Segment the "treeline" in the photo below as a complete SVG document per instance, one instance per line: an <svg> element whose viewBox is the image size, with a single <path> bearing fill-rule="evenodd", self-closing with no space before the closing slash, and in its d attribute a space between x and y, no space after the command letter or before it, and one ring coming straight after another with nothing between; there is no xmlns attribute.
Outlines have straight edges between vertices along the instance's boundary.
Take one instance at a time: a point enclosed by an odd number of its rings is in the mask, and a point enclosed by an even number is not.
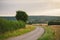
<svg viewBox="0 0 60 40"><path fill-rule="evenodd" d="M49 20L48 25L60 25L60 21L50 21Z"/></svg>

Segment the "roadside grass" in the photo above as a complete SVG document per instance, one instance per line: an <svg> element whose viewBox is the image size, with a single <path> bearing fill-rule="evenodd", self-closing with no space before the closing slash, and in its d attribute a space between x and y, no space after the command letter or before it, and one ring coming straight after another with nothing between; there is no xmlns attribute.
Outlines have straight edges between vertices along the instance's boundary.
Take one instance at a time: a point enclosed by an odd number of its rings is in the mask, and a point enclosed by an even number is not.
<svg viewBox="0 0 60 40"><path fill-rule="evenodd" d="M55 40L60 40L60 25L51 25L53 26L49 26L51 27L54 32L55 30Z"/></svg>
<svg viewBox="0 0 60 40"><path fill-rule="evenodd" d="M37 39L40 40L54 40L54 35L55 35L53 30L52 32L52 29L48 26L45 27L42 27L45 29L45 33L39 38Z"/></svg>
<svg viewBox="0 0 60 40"><path fill-rule="evenodd" d="M28 25L24 28L18 29L13 31L7 32L3 34L0 34L0 40L2 40L6 39L10 37L13 37L24 34L31 31L35 29L35 27L31 25Z"/></svg>

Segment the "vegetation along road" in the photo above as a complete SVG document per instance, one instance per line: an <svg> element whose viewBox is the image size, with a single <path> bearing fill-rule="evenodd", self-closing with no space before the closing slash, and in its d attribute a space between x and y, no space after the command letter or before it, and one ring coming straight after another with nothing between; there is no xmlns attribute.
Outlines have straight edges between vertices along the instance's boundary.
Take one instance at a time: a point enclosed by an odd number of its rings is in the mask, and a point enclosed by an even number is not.
<svg viewBox="0 0 60 40"><path fill-rule="evenodd" d="M36 40L43 35L44 31L44 29L40 27L36 27L36 29L35 30L25 34L20 36L9 38L5 40Z"/></svg>

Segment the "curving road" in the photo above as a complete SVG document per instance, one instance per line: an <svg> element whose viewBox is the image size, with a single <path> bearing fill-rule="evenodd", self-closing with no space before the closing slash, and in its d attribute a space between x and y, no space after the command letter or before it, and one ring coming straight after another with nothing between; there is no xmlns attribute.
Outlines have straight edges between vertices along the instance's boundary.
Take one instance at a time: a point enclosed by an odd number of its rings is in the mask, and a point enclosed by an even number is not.
<svg viewBox="0 0 60 40"><path fill-rule="evenodd" d="M36 29L30 32L20 36L9 38L5 40L36 40L43 35L44 31L44 29L40 27L36 27Z"/></svg>

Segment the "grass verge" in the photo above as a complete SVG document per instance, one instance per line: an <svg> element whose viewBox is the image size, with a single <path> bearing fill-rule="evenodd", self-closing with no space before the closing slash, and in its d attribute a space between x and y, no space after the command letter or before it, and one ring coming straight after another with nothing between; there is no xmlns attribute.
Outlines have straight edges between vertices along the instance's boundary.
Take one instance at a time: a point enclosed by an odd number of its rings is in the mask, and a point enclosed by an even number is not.
<svg viewBox="0 0 60 40"><path fill-rule="evenodd" d="M30 25L28 26L25 27L27 28L22 28L14 31L3 33L5 34L0 34L0 40L3 40L7 38L16 36L24 34L31 31L35 29L35 27Z"/></svg>
<svg viewBox="0 0 60 40"><path fill-rule="evenodd" d="M55 35L53 30L52 32L52 30L49 26L47 27L42 27L45 29L45 33L41 36L43 37L38 38L38 40L54 40L54 35Z"/></svg>

